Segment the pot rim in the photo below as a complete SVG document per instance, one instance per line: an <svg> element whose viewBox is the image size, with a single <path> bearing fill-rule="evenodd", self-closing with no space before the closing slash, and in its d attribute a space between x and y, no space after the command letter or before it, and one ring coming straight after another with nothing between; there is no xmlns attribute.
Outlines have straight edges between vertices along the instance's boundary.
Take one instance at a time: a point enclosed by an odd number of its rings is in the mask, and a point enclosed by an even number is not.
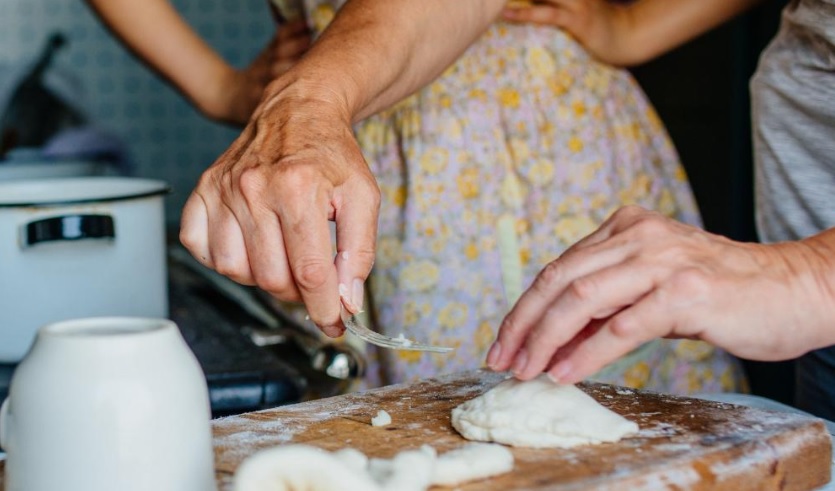
<svg viewBox="0 0 835 491"><path fill-rule="evenodd" d="M168 194L172 190L165 181L131 177L65 177L67 178L25 179L0 182L0 208L37 207L51 207L132 200ZM30 194L38 194L42 196L31 197Z"/></svg>

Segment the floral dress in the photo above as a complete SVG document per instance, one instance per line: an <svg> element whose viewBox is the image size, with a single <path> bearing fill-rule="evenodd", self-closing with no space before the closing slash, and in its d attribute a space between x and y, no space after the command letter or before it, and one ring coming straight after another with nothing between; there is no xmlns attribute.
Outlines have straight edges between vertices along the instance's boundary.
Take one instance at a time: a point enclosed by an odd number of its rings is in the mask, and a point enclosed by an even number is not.
<svg viewBox="0 0 835 491"><path fill-rule="evenodd" d="M554 28L496 22L434 82L393 107L358 124L355 129L360 147L378 182L382 195L376 263L367 285L369 322L385 334L456 348L452 355L366 348L371 362L366 387L399 382L481 367L505 313L541 269L564 250L600 225L614 210L626 204L638 204L684 222L701 224L686 176L662 123L629 73L594 61L574 39ZM702 342L659 340L647 343L593 377L599 381L676 393L741 390L743 382L738 362L725 353ZM308 23L316 34L323 31L342 1L305 0Z"/></svg>

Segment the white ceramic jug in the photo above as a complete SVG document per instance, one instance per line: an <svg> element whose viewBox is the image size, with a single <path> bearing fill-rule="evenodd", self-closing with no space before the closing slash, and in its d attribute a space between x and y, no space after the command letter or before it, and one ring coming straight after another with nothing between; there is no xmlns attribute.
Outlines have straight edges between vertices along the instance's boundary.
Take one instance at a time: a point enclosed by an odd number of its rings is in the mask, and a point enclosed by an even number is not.
<svg viewBox="0 0 835 491"><path fill-rule="evenodd" d="M161 319L127 318L89 318L50 324L40 329L31 349L14 373L8 398L0 410L0 443L6 452L5 491L215 491L208 392L204 376L196 359L173 322Z"/></svg>

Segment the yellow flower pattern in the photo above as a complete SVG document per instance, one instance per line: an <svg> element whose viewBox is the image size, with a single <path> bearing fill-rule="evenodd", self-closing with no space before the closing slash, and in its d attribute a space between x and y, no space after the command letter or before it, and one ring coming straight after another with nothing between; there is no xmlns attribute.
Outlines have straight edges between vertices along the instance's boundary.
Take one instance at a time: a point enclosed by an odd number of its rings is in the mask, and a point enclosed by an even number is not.
<svg viewBox="0 0 835 491"><path fill-rule="evenodd" d="M660 119L628 72L595 62L572 37L550 27L495 23L462 56L427 87L355 126L357 139L381 190L377 260L367 286L375 327L386 334L457 348L451 356L367 348L371 363L366 386L394 383L480 367L516 289L529 285L542 267L599 225L621 205L633 202L690 224L701 224L687 179ZM598 380L677 393L741 389L739 365L724 353L700 342L667 340L650 343L599 373ZM304 0L311 30L318 35L330 22L343 0Z"/></svg>

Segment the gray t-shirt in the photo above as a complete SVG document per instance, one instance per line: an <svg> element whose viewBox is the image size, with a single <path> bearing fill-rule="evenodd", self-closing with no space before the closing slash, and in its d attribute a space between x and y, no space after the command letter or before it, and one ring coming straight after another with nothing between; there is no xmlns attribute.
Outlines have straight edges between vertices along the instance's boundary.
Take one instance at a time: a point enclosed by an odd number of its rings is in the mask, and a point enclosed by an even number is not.
<svg viewBox="0 0 835 491"><path fill-rule="evenodd" d="M763 243L799 239L835 226L835 0L794 0L784 9L780 31L761 56L757 72L751 81L753 134L756 172L756 204L758 232Z"/></svg>

